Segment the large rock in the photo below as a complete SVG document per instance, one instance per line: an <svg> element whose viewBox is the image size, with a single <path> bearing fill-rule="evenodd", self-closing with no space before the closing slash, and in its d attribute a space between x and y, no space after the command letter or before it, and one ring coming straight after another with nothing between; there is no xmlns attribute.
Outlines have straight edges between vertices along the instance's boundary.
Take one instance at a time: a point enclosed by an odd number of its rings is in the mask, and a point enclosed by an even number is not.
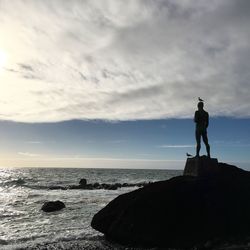
<svg viewBox="0 0 250 250"><path fill-rule="evenodd" d="M46 212L51 212L60 210L64 208L65 208L65 204L62 202L58 200L59 201L49 201L44 203L41 209L42 210Z"/></svg>
<svg viewBox="0 0 250 250"><path fill-rule="evenodd" d="M212 175L212 176L218 173L220 170L218 162L219 161L215 158L210 158L206 156L201 156L203 157L198 157L188 158L184 169L184 175L196 176L199 177Z"/></svg>
<svg viewBox="0 0 250 250"><path fill-rule="evenodd" d="M91 223L93 228L105 234L108 239L123 244L148 247L155 246L167 248L168 247L181 248L197 246L216 239L226 240L230 238L244 237L250 234L250 173L236 167L222 163L218 163L219 171L213 176L202 177L184 176L178 176L166 181L156 182L145 187L119 196L111 202L94 216Z"/></svg>

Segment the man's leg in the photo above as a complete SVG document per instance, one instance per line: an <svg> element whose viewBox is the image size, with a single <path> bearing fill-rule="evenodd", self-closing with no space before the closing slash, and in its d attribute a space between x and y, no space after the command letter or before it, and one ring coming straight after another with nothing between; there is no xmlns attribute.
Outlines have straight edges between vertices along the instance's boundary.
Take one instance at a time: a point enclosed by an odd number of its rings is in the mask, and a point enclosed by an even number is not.
<svg viewBox="0 0 250 250"><path fill-rule="evenodd" d="M201 146L201 134L197 129L195 133L196 139L196 144L197 142L196 149L196 157L199 157L199 154Z"/></svg>
<svg viewBox="0 0 250 250"><path fill-rule="evenodd" d="M207 132L206 131L202 133L202 135L203 141L206 147L207 155L210 159L210 146L208 142Z"/></svg>

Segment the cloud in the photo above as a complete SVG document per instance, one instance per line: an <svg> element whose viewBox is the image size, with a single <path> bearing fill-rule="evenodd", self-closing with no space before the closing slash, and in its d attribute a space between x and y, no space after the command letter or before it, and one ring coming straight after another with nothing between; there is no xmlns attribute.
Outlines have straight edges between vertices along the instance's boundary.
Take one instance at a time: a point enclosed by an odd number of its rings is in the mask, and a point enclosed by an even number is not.
<svg viewBox="0 0 250 250"><path fill-rule="evenodd" d="M40 141L26 141L26 143L31 144L42 144L42 142Z"/></svg>
<svg viewBox="0 0 250 250"><path fill-rule="evenodd" d="M156 147L163 148L192 148L196 146L194 145L161 145Z"/></svg>
<svg viewBox="0 0 250 250"><path fill-rule="evenodd" d="M74 119L87 119L124 120L192 117L198 96L205 100L205 107L212 116L250 117L249 97L250 93L250 32L249 28L250 14L249 1L245 0L197 0L178 1L174 0L107 0L103 1L95 0L58 0L50 1L46 0L28 1L18 0L14 1L2 0L0 11L0 49L6 52L7 60L4 71L0 71L1 82L0 89L0 98L3 103L0 108L0 119L27 122L53 122Z"/></svg>
<svg viewBox="0 0 250 250"><path fill-rule="evenodd" d="M26 71L34 71L32 67L32 66L20 63L19 65L21 69L25 70Z"/></svg>
<svg viewBox="0 0 250 250"><path fill-rule="evenodd" d="M226 140L228 141L222 140L217 140L213 141L214 145L224 146L229 147L250 147L250 143L247 142L249 141L243 140L235 140L237 141L233 140L234 141L230 140Z"/></svg>
<svg viewBox="0 0 250 250"><path fill-rule="evenodd" d="M18 152L18 156L19 155L27 157L35 157L42 156L40 154L36 154L28 152Z"/></svg>

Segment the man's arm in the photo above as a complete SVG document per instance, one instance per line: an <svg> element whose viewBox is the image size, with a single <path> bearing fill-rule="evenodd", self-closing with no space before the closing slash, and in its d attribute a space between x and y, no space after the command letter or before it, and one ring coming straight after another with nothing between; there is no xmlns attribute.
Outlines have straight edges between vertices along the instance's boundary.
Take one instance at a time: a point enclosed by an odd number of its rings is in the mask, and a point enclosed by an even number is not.
<svg viewBox="0 0 250 250"><path fill-rule="evenodd" d="M195 111L194 120L195 124L196 123L198 122L198 113L199 112Z"/></svg>
<svg viewBox="0 0 250 250"><path fill-rule="evenodd" d="M209 125L209 113L207 111L207 118L206 125L206 129Z"/></svg>

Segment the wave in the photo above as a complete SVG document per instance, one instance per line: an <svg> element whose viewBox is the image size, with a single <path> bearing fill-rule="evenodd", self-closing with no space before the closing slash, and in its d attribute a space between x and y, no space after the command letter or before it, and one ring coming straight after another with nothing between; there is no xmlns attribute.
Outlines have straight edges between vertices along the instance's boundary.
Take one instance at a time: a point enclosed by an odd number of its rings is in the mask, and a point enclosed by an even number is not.
<svg viewBox="0 0 250 250"><path fill-rule="evenodd" d="M3 187L8 186L21 186L25 184L26 183L24 179L18 178L19 179L4 182L0 183L0 186L5 186Z"/></svg>
<svg viewBox="0 0 250 250"><path fill-rule="evenodd" d="M19 178L17 179L0 182L0 186L5 187L24 187L32 189L41 190L71 190L71 189L75 190L79 189L80 190L96 190L100 189L109 190L116 190L122 188L139 187L143 187L152 183L153 182L149 182L121 183L97 183L99 182L84 184L86 185L77 184L79 185L65 185L67 186L61 185L48 185L50 184L44 185L40 185L36 183L33 181L30 182L30 178L28 184L25 179Z"/></svg>
<svg viewBox="0 0 250 250"><path fill-rule="evenodd" d="M30 189L41 190L47 190L50 188L48 186L36 185L22 185L25 187Z"/></svg>
<svg viewBox="0 0 250 250"><path fill-rule="evenodd" d="M48 190L49 188L49 186L42 185L28 184L27 183L24 179L20 178L17 179L9 181L6 181L0 182L0 187L24 187L32 189L44 190Z"/></svg>
<svg viewBox="0 0 250 250"><path fill-rule="evenodd" d="M102 246L105 240L103 236L99 234L85 235L77 235L56 237L53 239L48 239L46 234L40 234L42 235L33 236L22 238L16 240L4 241L0 241L0 248L4 246L4 249L9 250L14 250L12 249L19 250L30 250L51 249L49 250L56 249L86 249L90 250L95 249L106 249L102 247L96 247L98 246ZM114 248L107 248L112 249Z"/></svg>
<svg viewBox="0 0 250 250"><path fill-rule="evenodd" d="M74 239L72 238L63 238L59 239L49 242L50 241L38 242L34 242L31 244L22 244L9 246L9 248L4 248L7 250L14 250L12 249L19 250L39 250L43 249L52 250L56 249L65 250L75 249L80 250L109 250L113 249L118 250L144 250L144 248L134 248L127 246L123 246L116 243L107 241L104 236L94 236L92 237L79 237ZM155 250L155 248L150 248L147 250Z"/></svg>
<svg viewBox="0 0 250 250"><path fill-rule="evenodd" d="M19 185L27 188L39 190L85 190L112 190L132 188L136 188L143 187L152 183L153 182L147 182L129 183L116 183L112 184L106 183L91 183L84 186L80 185L59 186L47 185L46 186L42 185L28 185L24 184L26 183L22 184L21 181Z"/></svg>

